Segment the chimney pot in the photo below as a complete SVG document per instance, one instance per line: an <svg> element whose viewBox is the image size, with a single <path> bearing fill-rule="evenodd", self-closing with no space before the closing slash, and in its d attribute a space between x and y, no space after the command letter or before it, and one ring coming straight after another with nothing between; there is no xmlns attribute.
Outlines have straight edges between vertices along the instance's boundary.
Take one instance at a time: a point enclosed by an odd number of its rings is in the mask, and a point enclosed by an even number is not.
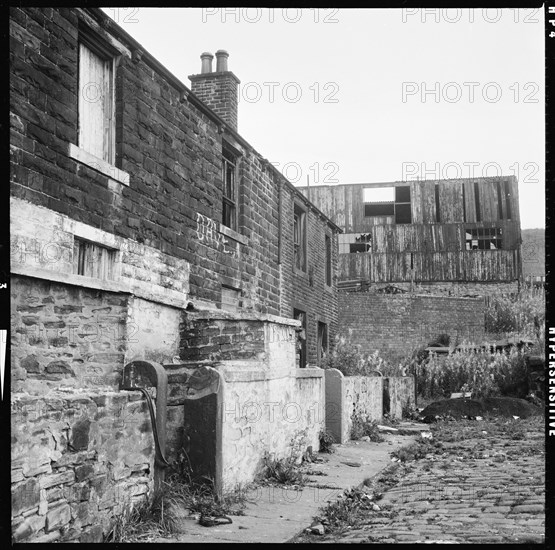
<svg viewBox="0 0 555 550"><path fill-rule="evenodd" d="M207 52L205 52L200 55L202 63L201 68L201 74L210 73L212 72L212 61L214 57L212 53Z"/></svg>
<svg viewBox="0 0 555 550"><path fill-rule="evenodd" d="M216 53L217 64L216 65L216 72L224 72L228 71L228 61L229 53L225 50L218 50Z"/></svg>

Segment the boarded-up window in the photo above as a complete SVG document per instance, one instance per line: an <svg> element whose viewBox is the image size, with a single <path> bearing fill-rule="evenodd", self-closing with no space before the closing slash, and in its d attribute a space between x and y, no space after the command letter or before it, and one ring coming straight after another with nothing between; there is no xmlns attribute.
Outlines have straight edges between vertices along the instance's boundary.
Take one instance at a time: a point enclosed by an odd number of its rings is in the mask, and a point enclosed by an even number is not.
<svg viewBox="0 0 555 550"><path fill-rule="evenodd" d="M332 243L330 235L325 235L325 279L327 287L332 285Z"/></svg>
<svg viewBox="0 0 555 550"><path fill-rule="evenodd" d="M74 238L74 274L101 279L113 280L115 277L115 266L117 251L92 242L77 238Z"/></svg>
<svg viewBox="0 0 555 550"><path fill-rule="evenodd" d="M113 58L104 55L81 42L79 48L79 147L91 154L113 165L115 156L114 129Z"/></svg>
<svg viewBox="0 0 555 550"><path fill-rule="evenodd" d="M306 213L299 205L295 204L294 209L294 226L293 230L294 236L294 264L297 269L304 271L306 271Z"/></svg>
<svg viewBox="0 0 555 550"><path fill-rule="evenodd" d="M222 169L223 191L222 220L222 224L236 231L236 203L237 199L236 180L236 156L230 151L224 147L222 155Z"/></svg>
<svg viewBox="0 0 555 550"><path fill-rule="evenodd" d="M228 311L236 311L242 307L240 297L241 293L240 289L229 287L222 285L221 294L221 309Z"/></svg>

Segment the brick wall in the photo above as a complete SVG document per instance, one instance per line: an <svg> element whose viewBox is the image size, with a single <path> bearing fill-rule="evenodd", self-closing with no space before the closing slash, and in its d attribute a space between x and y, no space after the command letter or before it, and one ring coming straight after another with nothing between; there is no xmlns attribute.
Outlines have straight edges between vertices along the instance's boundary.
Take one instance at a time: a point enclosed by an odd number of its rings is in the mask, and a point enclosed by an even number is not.
<svg viewBox="0 0 555 550"><path fill-rule="evenodd" d="M386 283L371 283L366 291L373 293L379 292L388 286L392 286L416 294L426 294L439 296L469 297L510 294L518 292L519 288L519 281L507 282L445 282L424 282L414 283L411 290L411 283L400 282Z"/></svg>
<svg viewBox="0 0 555 550"><path fill-rule="evenodd" d="M357 292L355 293L339 293L339 332L352 342L361 346L362 352L371 353L378 349L383 356L400 358L412 352L416 347L427 344L440 334L447 333L453 338L482 341L484 334L484 299L418 295L385 295Z"/></svg>
<svg viewBox="0 0 555 550"><path fill-rule="evenodd" d="M176 79L158 69L153 60L120 35L111 32L117 25L100 26L94 18L103 19L95 10L12 8L10 21L11 49L11 191L13 196L70 216L74 220L136 243L143 244L189 264L188 297L201 303L217 305L221 302L221 284L240 289L245 309L289 317L293 306L291 299L280 300L280 291L294 280L280 281L280 269L285 272L292 261L292 249L286 247L292 228L292 186L249 145L176 83ZM79 82L77 70L79 22L88 24L102 39L116 44L123 53L118 57L115 88L116 108L116 167L129 174L129 186L68 155L69 144L77 144ZM221 151L224 138L236 148L240 158L239 171L238 234L220 229L222 210ZM333 298L307 285L295 299L304 301L303 309L310 309L326 300L326 307L312 313L313 317L326 315L333 326L335 313ZM316 215L309 225L310 250L317 252L324 230L333 234L332 227L324 218ZM312 264L315 280L324 266L316 257ZM280 182L285 191L280 202ZM279 239L281 225L286 227Z"/></svg>

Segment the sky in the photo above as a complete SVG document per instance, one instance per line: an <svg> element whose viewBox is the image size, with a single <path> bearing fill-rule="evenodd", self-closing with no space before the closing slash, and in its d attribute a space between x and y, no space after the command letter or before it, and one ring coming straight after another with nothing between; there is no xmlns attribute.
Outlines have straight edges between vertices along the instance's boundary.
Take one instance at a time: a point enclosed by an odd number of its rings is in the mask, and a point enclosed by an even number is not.
<svg viewBox="0 0 555 550"><path fill-rule="evenodd" d="M326 185L505 175L518 177L522 228L545 227L544 21L542 9L434 9L156 8L104 8L106 12L189 88L189 75L200 73L200 53L226 49L229 54L228 67L241 81L239 88L238 132L297 186Z"/></svg>

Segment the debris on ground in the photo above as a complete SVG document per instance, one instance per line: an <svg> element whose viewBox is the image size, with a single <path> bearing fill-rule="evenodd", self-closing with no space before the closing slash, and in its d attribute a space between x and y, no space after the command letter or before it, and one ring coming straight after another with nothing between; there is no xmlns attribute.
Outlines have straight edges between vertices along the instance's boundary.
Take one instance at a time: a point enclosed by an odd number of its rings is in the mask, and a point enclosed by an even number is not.
<svg viewBox="0 0 555 550"><path fill-rule="evenodd" d="M542 409L523 399L508 397L490 397L478 400L474 399L447 399L434 402L429 405L420 413L422 421L429 423L448 416L458 419L465 418L477 418L482 417L487 414L494 416L502 416L507 417L518 416L521 418L526 418L537 415L542 414Z"/></svg>

